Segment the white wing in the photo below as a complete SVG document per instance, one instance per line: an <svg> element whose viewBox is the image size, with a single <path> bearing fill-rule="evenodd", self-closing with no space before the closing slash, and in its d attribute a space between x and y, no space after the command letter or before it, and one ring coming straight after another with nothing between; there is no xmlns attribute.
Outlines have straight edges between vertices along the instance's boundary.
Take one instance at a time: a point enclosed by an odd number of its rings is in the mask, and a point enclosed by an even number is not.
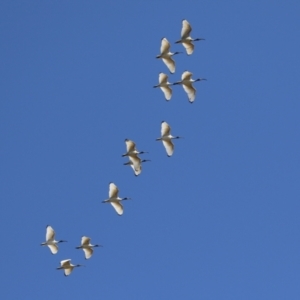
<svg viewBox="0 0 300 300"><path fill-rule="evenodd" d="M129 157L130 160L132 164L131 165L133 169L136 176L138 176L141 172L141 159L137 156L133 156L135 157Z"/></svg>
<svg viewBox="0 0 300 300"><path fill-rule="evenodd" d="M109 188L109 198L114 198L118 197L118 193L119 191L117 187L114 183L110 183Z"/></svg>
<svg viewBox="0 0 300 300"><path fill-rule="evenodd" d="M123 208L122 204L118 201L114 201L110 202L111 204L114 208L118 215L122 215L123 213Z"/></svg>
<svg viewBox="0 0 300 300"><path fill-rule="evenodd" d="M165 122L165 121L161 123L161 136L166 136L170 134L170 131L171 129L167 122Z"/></svg>
<svg viewBox="0 0 300 300"><path fill-rule="evenodd" d="M54 240L55 236L55 232L51 226L49 226L51 225L47 226L46 231L46 241L53 240Z"/></svg>
<svg viewBox="0 0 300 300"><path fill-rule="evenodd" d="M186 41L182 43L182 44L186 50L187 54L190 55L193 53L194 49L194 44L190 41Z"/></svg>
<svg viewBox="0 0 300 300"><path fill-rule="evenodd" d="M81 244L82 246L85 245L89 245L90 241L90 238L85 236L82 236L81 240Z"/></svg>
<svg viewBox="0 0 300 300"><path fill-rule="evenodd" d="M70 263L71 259L66 259L68 260L62 260L61 263L60 261L61 267L66 267L70 266Z"/></svg>
<svg viewBox="0 0 300 300"><path fill-rule="evenodd" d="M141 163L141 159L137 156L129 156L129 159L134 167L137 168Z"/></svg>
<svg viewBox="0 0 300 300"><path fill-rule="evenodd" d="M55 244L51 244L53 245L47 245L49 248L52 254L56 254L58 251L58 246Z"/></svg>
<svg viewBox="0 0 300 300"><path fill-rule="evenodd" d="M172 89L168 86L164 86L160 87L160 88L164 94L166 100L170 100L172 96Z"/></svg>
<svg viewBox="0 0 300 300"><path fill-rule="evenodd" d="M170 46L170 45L169 41L165 38L164 37L161 41L161 46L160 50L161 54L165 54L169 52Z"/></svg>
<svg viewBox="0 0 300 300"><path fill-rule="evenodd" d="M127 152L130 152L136 149L134 148L136 147L135 143L131 140L126 139L125 141Z"/></svg>
<svg viewBox="0 0 300 300"><path fill-rule="evenodd" d="M66 276L70 275L73 269L74 268L68 268L64 269L64 272L65 276Z"/></svg>
<svg viewBox="0 0 300 300"><path fill-rule="evenodd" d="M182 84L183 88L187 94L188 96L188 98L190 102L194 102L196 94L196 89L191 85L193 84L187 84L189 85L183 84L183 86Z"/></svg>
<svg viewBox="0 0 300 300"><path fill-rule="evenodd" d="M172 155L174 151L174 146L171 140L170 141L166 141L164 140L162 141L167 153L167 154L169 157L172 156Z"/></svg>
<svg viewBox="0 0 300 300"><path fill-rule="evenodd" d="M192 30L191 26L187 20L183 20L182 23L181 38L183 39L187 39L185 38L189 37L190 33Z"/></svg>
<svg viewBox="0 0 300 300"><path fill-rule="evenodd" d="M92 255L93 253L93 249L89 247L90 248L83 248L84 253L85 255L85 259L89 259Z"/></svg>
<svg viewBox="0 0 300 300"><path fill-rule="evenodd" d="M170 57L168 58L162 58L163 61L168 68L171 73L174 73L175 71L175 64L174 60Z"/></svg>
<svg viewBox="0 0 300 300"><path fill-rule="evenodd" d="M168 78L168 76L166 74L162 73L160 73L159 76L159 84L161 84L165 83L166 85Z"/></svg>
<svg viewBox="0 0 300 300"><path fill-rule="evenodd" d="M184 80L190 80L192 76L192 73L188 71L186 71L182 73L181 79Z"/></svg>

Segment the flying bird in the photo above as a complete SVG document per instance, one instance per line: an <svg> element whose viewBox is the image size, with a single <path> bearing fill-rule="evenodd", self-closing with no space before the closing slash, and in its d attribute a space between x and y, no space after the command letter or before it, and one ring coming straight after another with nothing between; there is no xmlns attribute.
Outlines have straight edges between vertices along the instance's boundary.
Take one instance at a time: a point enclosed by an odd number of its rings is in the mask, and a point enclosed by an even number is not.
<svg viewBox="0 0 300 300"><path fill-rule="evenodd" d="M190 35L192 28L188 21L187 20L183 20L182 22L181 39L175 42L176 43L181 43L184 47L185 48L188 55L190 55L192 54L194 50L194 46L193 42L195 41L206 40L202 38L199 38L193 39Z"/></svg>
<svg viewBox="0 0 300 300"><path fill-rule="evenodd" d="M208 80L204 78L192 79L192 73L188 71L184 71L181 77L181 81L176 82L172 85L177 85L181 84L185 92L186 92L190 103L193 103L195 99L196 94L196 90L193 86L192 84L195 82L205 80L205 81Z"/></svg>
<svg viewBox="0 0 300 300"><path fill-rule="evenodd" d="M162 38L161 43L160 54L156 56L156 58L161 59L162 59L165 64L171 73L174 73L175 71L175 63L173 59L172 60L172 56L183 52L173 52L175 53L170 52L170 45L169 41L165 38Z"/></svg>
<svg viewBox="0 0 300 300"><path fill-rule="evenodd" d="M97 245L92 245L90 242L91 239L90 238L86 236L82 236L81 241L81 246L76 247L76 249L81 249L83 250L85 255L85 259L89 259L92 256L93 252L93 248L98 247L102 247L101 245L95 244Z"/></svg>
<svg viewBox="0 0 300 300"><path fill-rule="evenodd" d="M52 254L56 254L58 251L58 243L66 242L68 241L62 240L56 241L55 238L55 232L51 226L49 225L47 225L46 228L46 242L45 242L40 245L44 246L48 246Z"/></svg>
<svg viewBox="0 0 300 300"><path fill-rule="evenodd" d="M173 136L170 134L171 128L167 122L163 121L162 120L161 127L161 137L156 139L156 141L162 141L163 144L166 150L167 154L168 157L172 156L172 155L174 151L174 144L172 143L172 139L176 139L183 138L178 136Z"/></svg>
<svg viewBox="0 0 300 300"><path fill-rule="evenodd" d="M121 201L125 200L129 200L132 199L127 197L123 198L118 197L119 190L115 184L111 182L109 185L109 198L101 202L104 203L111 203L111 204L119 216L123 214L123 207Z"/></svg>
<svg viewBox="0 0 300 300"><path fill-rule="evenodd" d="M84 266L79 264L75 265L71 264L71 259L66 259L68 260L62 260L60 263L61 266L56 269L59 270L63 269L64 271L64 275L66 276L70 275L73 270L75 267L79 267Z"/></svg>
<svg viewBox="0 0 300 300"><path fill-rule="evenodd" d="M143 151L139 151L136 149L136 145L132 140L126 139L125 140L126 148L127 152L126 153L122 155L122 157L134 155L147 153L149 152Z"/></svg>
<svg viewBox="0 0 300 300"><path fill-rule="evenodd" d="M168 77L167 75L163 73L159 73L159 84L154 86L154 88L160 87L160 88L164 94L165 98L167 101L171 99L172 95L172 90L170 86L172 85L172 84L168 82Z"/></svg>
<svg viewBox="0 0 300 300"><path fill-rule="evenodd" d="M126 164L125 162L124 165L130 165L132 168L134 172L135 176L137 176L141 173L142 169L142 163L144 162L151 161L149 160L142 160L137 156L129 156L129 160Z"/></svg>

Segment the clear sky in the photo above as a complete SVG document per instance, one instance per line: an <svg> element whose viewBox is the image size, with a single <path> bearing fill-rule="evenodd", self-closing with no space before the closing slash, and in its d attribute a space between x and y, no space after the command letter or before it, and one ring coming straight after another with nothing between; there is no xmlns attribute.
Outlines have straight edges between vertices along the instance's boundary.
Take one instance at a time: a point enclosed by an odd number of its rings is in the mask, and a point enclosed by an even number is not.
<svg viewBox="0 0 300 300"><path fill-rule="evenodd" d="M103 1L4 1L0 2L1 63L0 67L1 211L1 299L127 299L134 300L179 299L232 300L283 299L296 300L300 299L299 180L299 133L300 87L299 55L300 1ZM152 88L158 81L158 72L168 72L163 62L154 58L159 53L161 37L167 37L172 44L171 51L183 51L183 47L174 43L180 36L181 22L185 17L193 26L192 36L207 39L197 43L192 57L182 54L175 56L177 67L175 74L169 77L170 82L178 81L185 70L193 72L194 78L205 77L209 81L196 83L197 94L195 103L190 104L181 86L174 86L172 101L166 102L160 90ZM121 156L125 151L124 138L134 139L139 149L151 152L142 157L152 161L144 164L142 174L136 178ZM101 203L108 195L108 184L112 181L118 185L121 197L133 197L132 201L124 201L125 213L119 218L110 205ZM161 143L154 140L160 136L160 124L163 119L172 126L172 134L185 137L175 141L175 154L169 159ZM39 244L45 240L46 224L53 226L59 239L67 239L55 256ZM90 260L84 261L83 252L75 249L82 235L91 236L92 242L103 244ZM57 269L60 260L68 258L87 267L77 269L67 278Z"/></svg>

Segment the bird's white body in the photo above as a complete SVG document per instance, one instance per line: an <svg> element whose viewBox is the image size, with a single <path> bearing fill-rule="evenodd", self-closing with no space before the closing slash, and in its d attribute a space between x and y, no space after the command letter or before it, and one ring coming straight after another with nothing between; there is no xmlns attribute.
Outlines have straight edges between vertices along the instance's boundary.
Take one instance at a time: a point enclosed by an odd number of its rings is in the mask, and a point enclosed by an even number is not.
<svg viewBox="0 0 300 300"><path fill-rule="evenodd" d="M168 158L169 157L173 155L174 149L174 145L172 141L172 139L177 139L181 137L177 136L173 136L170 134L171 128L167 122L163 121L162 120L161 127L161 137L155 140L160 141L162 141L163 144L167 153Z"/></svg>
<svg viewBox="0 0 300 300"><path fill-rule="evenodd" d="M182 22L181 39L176 42L177 43L181 43L185 49L188 55L190 55L192 54L194 50L194 46L193 41L205 40L201 38L199 38L193 39L190 35L192 28L188 21L187 20L183 20Z"/></svg>
<svg viewBox="0 0 300 300"><path fill-rule="evenodd" d="M200 78L195 80L190 77L192 77L192 73L188 71L184 71L181 77L181 81L173 83L175 84L173 85L182 85L182 86L188 97L190 103L193 103L195 100L196 93L196 89L193 87L193 83L198 81L205 80L207 79L203 78Z"/></svg>
<svg viewBox="0 0 300 300"><path fill-rule="evenodd" d="M100 245L92 245L90 242L91 239L90 238L86 236L82 236L81 241L81 246L76 247L76 249L81 249L83 250L85 255L85 259L89 259L92 256L93 252L93 248L102 246Z"/></svg>
<svg viewBox="0 0 300 300"><path fill-rule="evenodd" d="M64 275L66 276L70 275L73 270L75 267L79 267L83 265L75 265L71 264L71 259L65 259L67 260L62 260L60 263L60 267L57 268L57 270L59 270L63 269L64 271Z"/></svg>
<svg viewBox="0 0 300 300"><path fill-rule="evenodd" d="M49 225L47 225L46 228L46 242L45 242L40 245L44 246L48 246L52 254L56 254L58 251L58 243L64 242L66 242L62 240L58 241L55 240L55 232L53 228Z"/></svg>
<svg viewBox="0 0 300 300"><path fill-rule="evenodd" d="M169 41L165 38L162 38L161 43L160 54L155 57L161 59L162 59L165 64L171 73L174 73L175 71L175 63L173 59L172 58L173 55L181 53L179 52L173 52L175 53L170 52L170 45Z"/></svg>
<svg viewBox="0 0 300 300"><path fill-rule="evenodd" d="M125 138L126 150L127 152L121 156L123 156L123 157L127 156L131 156L131 155L135 156L139 154L148 153L144 151L139 151L136 149L136 145L132 140L126 139Z"/></svg>
<svg viewBox="0 0 300 300"><path fill-rule="evenodd" d="M138 176L142 171L142 162L146 162L150 160L142 160L137 156L129 156L129 161L123 165L130 165L134 172L135 176Z"/></svg>
<svg viewBox="0 0 300 300"><path fill-rule="evenodd" d="M173 84L169 82L168 81L168 77L167 75L163 73L159 73L159 84L155 86L154 87L154 88L159 87L161 87L160 88L164 94L166 100L169 101L171 99L172 95L172 90L170 86Z"/></svg>
<svg viewBox="0 0 300 300"><path fill-rule="evenodd" d="M117 187L114 183L110 183L109 186L109 198L101 202L106 203L111 203L111 204L117 213L118 215L122 215L124 211L123 208L121 201L125 200L129 200L131 198L124 197L126 198L120 198L118 195L119 191Z"/></svg>

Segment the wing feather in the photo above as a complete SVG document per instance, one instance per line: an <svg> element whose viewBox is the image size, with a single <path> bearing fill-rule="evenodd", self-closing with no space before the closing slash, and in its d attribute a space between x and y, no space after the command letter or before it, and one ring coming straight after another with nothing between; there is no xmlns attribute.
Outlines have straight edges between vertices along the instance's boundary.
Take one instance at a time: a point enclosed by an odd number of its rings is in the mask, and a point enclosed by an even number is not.
<svg viewBox="0 0 300 300"><path fill-rule="evenodd" d="M160 73L159 76L159 84L162 84L167 83L168 77L166 74L162 73Z"/></svg>
<svg viewBox="0 0 300 300"><path fill-rule="evenodd" d="M191 55L193 53L194 49L194 44L190 41L186 41L181 44L184 46L184 47L188 55Z"/></svg>
<svg viewBox="0 0 300 300"><path fill-rule="evenodd" d="M131 152L131 151L135 150L136 145L135 144L132 140L126 139L125 141L127 152Z"/></svg>
<svg viewBox="0 0 300 300"><path fill-rule="evenodd" d="M110 183L109 188L109 198L114 198L118 197L118 193L119 191L117 187L114 183Z"/></svg>
<svg viewBox="0 0 300 300"><path fill-rule="evenodd" d="M60 261L61 267L66 267L70 266L70 263L71 259L66 259L68 260L62 260L61 263Z"/></svg>
<svg viewBox="0 0 300 300"><path fill-rule="evenodd" d="M162 91L164 94L166 100L170 100L172 96L172 89L168 86L163 86L161 87L160 87Z"/></svg>
<svg viewBox="0 0 300 300"><path fill-rule="evenodd" d="M188 98L190 102L194 102L196 94L196 90L193 86L192 84L187 84L189 85L183 84L183 86L182 84L183 88L187 94Z"/></svg>
<svg viewBox="0 0 300 300"><path fill-rule="evenodd" d="M192 73L188 71L186 71L182 73L181 79L184 80L190 80L192 76Z"/></svg>
<svg viewBox="0 0 300 300"><path fill-rule="evenodd" d="M168 123L164 121L163 123L162 121L161 128L161 136L165 136L170 134L170 131L171 129Z"/></svg>
<svg viewBox="0 0 300 300"><path fill-rule="evenodd" d="M54 240L55 236L55 232L51 226L49 226L51 225L47 226L46 231L46 241L53 240Z"/></svg>
<svg viewBox="0 0 300 300"><path fill-rule="evenodd" d="M81 244L82 246L85 245L89 245L90 241L90 238L86 236L82 236L81 240Z"/></svg>
<svg viewBox="0 0 300 300"><path fill-rule="evenodd" d="M183 20L182 23L181 38L183 39L187 39L185 38L189 37L190 33L192 30L191 26L187 20Z"/></svg>
<svg viewBox="0 0 300 300"><path fill-rule="evenodd" d="M86 248L83 248L84 253L85 255L85 259L89 259L92 255L93 253L93 249L90 247Z"/></svg>
<svg viewBox="0 0 300 300"><path fill-rule="evenodd" d="M161 54L165 54L169 52L170 48L170 45L169 41L165 38L164 37L161 41L161 46L160 50Z"/></svg>
<svg viewBox="0 0 300 300"><path fill-rule="evenodd" d="M170 57L166 58L162 58L163 61L171 73L174 73L175 71L175 61Z"/></svg>
<svg viewBox="0 0 300 300"><path fill-rule="evenodd" d="M64 269L64 273L66 277L67 276L70 275L73 269L74 268L69 267L71 268L68 268Z"/></svg>
<svg viewBox="0 0 300 300"><path fill-rule="evenodd" d="M122 205L119 201L115 202L117 201L114 201L110 202L111 204L114 208L118 215L122 215L123 213L123 207Z"/></svg>
<svg viewBox="0 0 300 300"><path fill-rule="evenodd" d="M58 246L55 244L50 244L52 245L47 245L49 248L52 254L56 254L58 251Z"/></svg>
<svg viewBox="0 0 300 300"><path fill-rule="evenodd" d="M162 141L167 153L167 154L169 157L172 156L172 155L174 151L174 146L171 140L170 141L166 141L164 140Z"/></svg>

